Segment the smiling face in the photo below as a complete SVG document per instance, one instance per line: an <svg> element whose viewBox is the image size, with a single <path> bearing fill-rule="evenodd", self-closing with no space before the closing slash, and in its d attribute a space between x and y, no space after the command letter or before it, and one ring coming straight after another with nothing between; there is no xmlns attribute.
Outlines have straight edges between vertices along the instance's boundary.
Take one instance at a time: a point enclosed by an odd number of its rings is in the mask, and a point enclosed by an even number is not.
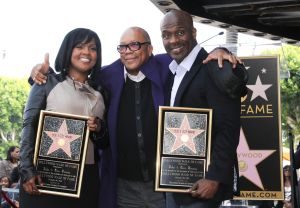
<svg viewBox="0 0 300 208"><path fill-rule="evenodd" d="M193 26L193 22L191 16L185 12L176 10L173 10L166 14L161 23L161 31L163 44L167 53L179 64L193 49L197 43L196 38L196 30Z"/></svg>
<svg viewBox="0 0 300 208"><path fill-rule="evenodd" d="M9 188L10 184L9 178L5 176L1 178L0 183L3 187L8 188Z"/></svg>
<svg viewBox="0 0 300 208"><path fill-rule="evenodd" d="M87 73L88 74L90 70L94 67L97 61L97 49L96 44L94 39L93 38L90 42L77 44L73 49L71 57L71 60L70 73L75 72L83 73Z"/></svg>
<svg viewBox="0 0 300 208"><path fill-rule="evenodd" d="M141 66L146 63L151 55L153 50L149 36L146 31L142 29L137 27L133 27L126 30L123 34L120 40L120 45L126 45L131 43L136 42L142 43L149 42L149 44L142 44L139 50L133 51L131 50L127 47L125 51L121 53L120 54L120 58L122 62L126 68L127 72L134 75L138 74L139 71Z"/></svg>

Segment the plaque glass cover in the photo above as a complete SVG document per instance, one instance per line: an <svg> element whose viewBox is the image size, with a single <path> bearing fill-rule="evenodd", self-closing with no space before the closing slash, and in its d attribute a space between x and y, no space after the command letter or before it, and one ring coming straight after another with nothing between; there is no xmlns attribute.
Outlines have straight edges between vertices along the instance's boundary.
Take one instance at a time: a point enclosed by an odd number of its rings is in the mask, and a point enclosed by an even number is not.
<svg viewBox="0 0 300 208"><path fill-rule="evenodd" d="M70 114L66 114L48 111L41 111L38 129L34 159L34 163L40 176L41 176L43 182L43 186L38 186L40 192L45 193L79 198L80 195L81 185L87 146L89 135L89 131L87 127L87 121L88 117L84 116L79 116Z"/></svg>
<svg viewBox="0 0 300 208"><path fill-rule="evenodd" d="M159 113L157 153L156 166L155 189L156 191L177 192L184 192L194 184L198 180L205 177L205 172L209 163L210 157L210 143L211 125L212 109L169 107L160 106Z"/></svg>

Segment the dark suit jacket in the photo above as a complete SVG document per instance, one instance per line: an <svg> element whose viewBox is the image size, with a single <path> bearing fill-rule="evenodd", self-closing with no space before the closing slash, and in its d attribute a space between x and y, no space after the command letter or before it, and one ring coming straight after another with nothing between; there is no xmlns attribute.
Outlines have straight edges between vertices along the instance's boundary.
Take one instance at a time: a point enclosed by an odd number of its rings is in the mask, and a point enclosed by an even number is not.
<svg viewBox="0 0 300 208"><path fill-rule="evenodd" d="M228 194L232 195L232 190L234 178L234 166L237 170L237 159L236 150L239 142L240 122L240 97L231 98L219 89L209 73L209 70L214 70L218 65L216 61L211 62L205 65L201 61L206 58L208 53L202 48L191 68L185 75L180 85L175 98L174 106L200 108L209 108L213 109L212 139L211 162L207 173L206 174L206 178L220 182L222 185L227 186ZM224 70L231 70L231 67L229 63L224 63ZM168 94L170 94L170 87L169 90Z"/></svg>

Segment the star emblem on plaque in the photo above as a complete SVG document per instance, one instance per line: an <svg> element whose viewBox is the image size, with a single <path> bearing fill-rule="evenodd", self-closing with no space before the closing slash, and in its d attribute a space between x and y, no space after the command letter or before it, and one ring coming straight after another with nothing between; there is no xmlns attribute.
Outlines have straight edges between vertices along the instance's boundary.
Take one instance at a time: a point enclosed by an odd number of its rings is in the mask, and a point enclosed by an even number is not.
<svg viewBox="0 0 300 208"><path fill-rule="evenodd" d="M165 139L166 149L171 146L170 154L199 155L204 155L205 150L205 126L201 127L201 124L207 124L203 121L206 120L206 114L201 115L193 114L166 113L166 126L170 125L171 126L176 125L176 128L172 127L167 127L166 130L169 131L165 133L165 137L171 136L170 140ZM188 119L188 114L190 119L195 123L192 124L200 124L200 127L196 128L191 128L190 123ZM173 144L168 144L171 140ZM201 136L201 133L204 133L204 135ZM171 135L167 133L170 132ZM181 123L179 123L180 121L181 119ZM180 126L177 125L180 124Z"/></svg>
<svg viewBox="0 0 300 208"><path fill-rule="evenodd" d="M84 126L84 122L76 121L71 122L66 119L59 119L51 117L45 117L45 125L44 129L52 129L50 130L45 130L43 133L41 150L41 154L44 154L45 156L62 158L67 159L73 159L78 160L80 155L80 151L82 144L82 135L78 133L79 134L69 133L75 130L76 132L76 127L81 128L81 130ZM52 124L51 120L54 122Z"/></svg>

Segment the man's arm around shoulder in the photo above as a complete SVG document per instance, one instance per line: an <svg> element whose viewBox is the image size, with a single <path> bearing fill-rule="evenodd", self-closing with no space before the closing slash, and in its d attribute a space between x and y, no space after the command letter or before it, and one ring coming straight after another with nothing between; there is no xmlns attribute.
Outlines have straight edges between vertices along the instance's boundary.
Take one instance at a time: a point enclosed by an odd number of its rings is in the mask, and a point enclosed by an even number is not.
<svg viewBox="0 0 300 208"><path fill-rule="evenodd" d="M219 89L221 91L229 96L229 97L234 98L244 96L248 93L247 92L246 84L248 80L248 73L245 68L243 64L237 64L236 68L234 69L233 70L231 65L228 61L224 61L223 68L219 68L218 63L217 61L209 61L211 62L206 63L210 65L210 69L208 72L212 79L215 83Z"/></svg>

